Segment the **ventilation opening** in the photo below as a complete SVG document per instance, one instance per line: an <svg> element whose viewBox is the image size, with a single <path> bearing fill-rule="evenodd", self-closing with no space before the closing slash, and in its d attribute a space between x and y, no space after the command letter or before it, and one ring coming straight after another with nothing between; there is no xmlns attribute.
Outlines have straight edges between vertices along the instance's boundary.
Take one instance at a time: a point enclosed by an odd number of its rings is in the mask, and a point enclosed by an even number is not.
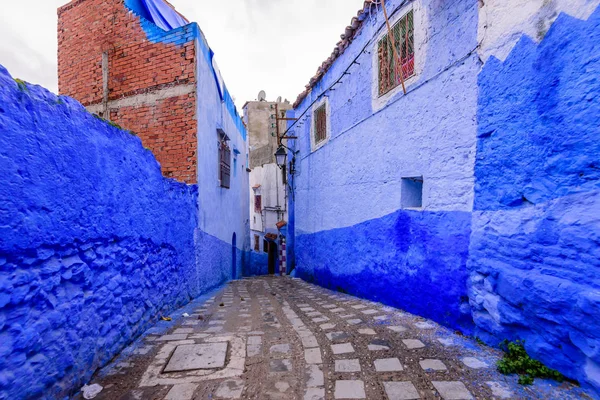
<svg viewBox="0 0 600 400"><path fill-rule="evenodd" d="M402 208L422 208L423 179L423 177L408 177L406 178L402 178L401 195Z"/></svg>

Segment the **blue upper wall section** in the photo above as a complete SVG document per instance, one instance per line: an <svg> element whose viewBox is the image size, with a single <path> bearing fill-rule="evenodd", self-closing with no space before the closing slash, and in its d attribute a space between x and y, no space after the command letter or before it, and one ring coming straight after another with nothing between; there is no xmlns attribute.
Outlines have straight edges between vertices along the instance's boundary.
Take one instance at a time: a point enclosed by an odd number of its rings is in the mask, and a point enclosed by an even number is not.
<svg viewBox="0 0 600 400"><path fill-rule="evenodd" d="M197 222L198 188L163 178L158 164L151 152L143 148L140 139L95 117L72 99L55 95L38 86L19 84L0 66L0 242L0 399L59 398L74 394L92 375L96 369L103 366L159 318L207 289L220 283L222 278L213 276L213 266L196 263L194 239Z"/></svg>
<svg viewBox="0 0 600 400"><path fill-rule="evenodd" d="M177 12L160 0L125 0L125 6L139 17L141 25L149 40L154 43L172 43L178 45L182 45L196 39L200 47L198 51L204 56L204 61L208 64L222 100L228 113L233 120L236 127L245 141L247 137L246 129L230 94L223 81L214 61L214 54L197 23L187 23Z"/></svg>
<svg viewBox="0 0 600 400"><path fill-rule="evenodd" d="M477 148L475 199L469 260L470 278L469 294L478 336L494 346L502 339L525 340L528 353L600 394L600 98L600 8L586 22L561 14L539 45L524 36L503 63L494 58L487 62L479 76L479 122Z"/></svg>
<svg viewBox="0 0 600 400"><path fill-rule="evenodd" d="M597 96L600 87L598 54L599 32L593 29L598 12L586 23L562 14L539 46L526 37L521 39L504 63L492 57L479 76L480 96L478 155L476 167L476 210L508 209L521 206L525 203L537 204L572 194L600 188L600 142L599 138L600 102ZM584 42L582 31L588 35Z"/></svg>

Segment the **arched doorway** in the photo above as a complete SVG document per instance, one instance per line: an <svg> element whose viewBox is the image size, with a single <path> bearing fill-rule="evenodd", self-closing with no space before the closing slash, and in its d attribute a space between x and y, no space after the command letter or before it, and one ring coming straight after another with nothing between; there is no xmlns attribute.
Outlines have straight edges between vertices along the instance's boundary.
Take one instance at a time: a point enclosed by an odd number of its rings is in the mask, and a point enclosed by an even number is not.
<svg viewBox="0 0 600 400"><path fill-rule="evenodd" d="M268 264L268 270L270 275L274 275L276 272L276 268L278 252L278 247L276 243L272 241L269 241Z"/></svg>
<svg viewBox="0 0 600 400"><path fill-rule="evenodd" d="M232 239L232 280L235 280L237 277L237 251L236 238L236 234L234 231Z"/></svg>

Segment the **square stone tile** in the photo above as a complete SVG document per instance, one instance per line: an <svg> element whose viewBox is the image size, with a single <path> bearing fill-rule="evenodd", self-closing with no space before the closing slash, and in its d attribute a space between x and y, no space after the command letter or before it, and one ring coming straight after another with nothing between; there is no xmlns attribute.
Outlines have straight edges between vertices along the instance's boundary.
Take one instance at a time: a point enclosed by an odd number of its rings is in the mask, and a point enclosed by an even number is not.
<svg viewBox="0 0 600 400"><path fill-rule="evenodd" d="M262 337L260 336L249 336L247 340L247 344L252 345L258 345L262 343Z"/></svg>
<svg viewBox="0 0 600 400"><path fill-rule="evenodd" d="M419 322L415 323L415 325L417 328L425 330L427 329L431 329L435 328L435 325L429 322Z"/></svg>
<svg viewBox="0 0 600 400"><path fill-rule="evenodd" d="M446 347L449 347L454 345L454 340L450 338L437 338L438 342L439 342Z"/></svg>
<svg viewBox="0 0 600 400"><path fill-rule="evenodd" d="M309 312L305 314L309 317L317 317L322 316L322 313L318 311L312 311L314 312Z"/></svg>
<svg viewBox="0 0 600 400"><path fill-rule="evenodd" d="M365 399L366 397L364 386L364 382L360 380L338 380L335 384L335 391L334 395L335 399Z"/></svg>
<svg viewBox="0 0 600 400"><path fill-rule="evenodd" d="M340 318L343 319L348 319L352 318L356 316L355 314L348 314L344 315L341 315Z"/></svg>
<svg viewBox="0 0 600 400"><path fill-rule="evenodd" d="M291 360L287 359L283 359L281 360L271 360L270 363L270 371L278 373L279 372L288 372L292 371L292 365Z"/></svg>
<svg viewBox="0 0 600 400"><path fill-rule="evenodd" d="M270 347L270 353L275 354L283 354L287 355L291 352L291 348L290 344L278 344Z"/></svg>
<svg viewBox="0 0 600 400"><path fill-rule="evenodd" d="M327 333L326 336L330 341L343 341L348 339L351 337L348 333L344 332L329 332L331 333Z"/></svg>
<svg viewBox="0 0 600 400"><path fill-rule="evenodd" d="M240 399L244 388L244 381L240 379L231 379L233 380L228 380L221 382L214 394L215 396L229 399Z"/></svg>
<svg viewBox="0 0 600 400"><path fill-rule="evenodd" d="M385 382L383 383L385 391L389 400L415 400L421 398L417 390L412 382Z"/></svg>
<svg viewBox="0 0 600 400"><path fill-rule="evenodd" d="M376 339L371 341L368 345L368 349L371 351L376 351L389 350L390 346L388 342L384 340Z"/></svg>
<svg viewBox="0 0 600 400"><path fill-rule="evenodd" d="M360 372L361 370L360 363L358 359L351 359L349 360L335 360L335 372Z"/></svg>
<svg viewBox="0 0 600 400"><path fill-rule="evenodd" d="M402 341L406 346L409 349L415 349L424 348L425 346L426 345L419 340L415 339L404 339L406 340L402 340Z"/></svg>
<svg viewBox="0 0 600 400"><path fill-rule="evenodd" d="M194 333L194 329L192 328L178 328L173 331L173 334L190 334Z"/></svg>
<svg viewBox="0 0 600 400"><path fill-rule="evenodd" d="M353 353L354 349L351 343L344 343L342 344L335 344L331 346L332 351L334 355L342 354Z"/></svg>
<svg viewBox="0 0 600 400"><path fill-rule="evenodd" d="M164 372L178 372L202 369L224 368L228 344L226 341L221 343L181 345L176 348L167 365Z"/></svg>
<svg viewBox="0 0 600 400"><path fill-rule="evenodd" d="M426 359L419 362L424 371L445 371L448 369L447 368L443 362L439 360L435 359Z"/></svg>
<svg viewBox="0 0 600 400"><path fill-rule="evenodd" d="M305 393L304 398L304 400L325 400L325 389L321 388L308 388Z"/></svg>
<svg viewBox="0 0 600 400"><path fill-rule="evenodd" d="M330 330L335 328L336 326L336 325L331 323L327 323L319 326L323 330Z"/></svg>
<svg viewBox="0 0 600 400"><path fill-rule="evenodd" d="M369 310L360 311L364 314L367 315L371 315L379 313L379 311L371 309L367 309Z"/></svg>
<svg viewBox="0 0 600 400"><path fill-rule="evenodd" d="M378 359L374 361L375 370L378 372L393 372L402 371L403 367L400 362L399 358L388 358L384 359Z"/></svg>
<svg viewBox="0 0 600 400"><path fill-rule="evenodd" d="M305 352L305 360L307 364L322 364L322 359L321 352L319 348L312 348L310 349L306 349Z"/></svg>
<svg viewBox="0 0 600 400"><path fill-rule="evenodd" d="M156 341L173 341L186 340L187 338L187 334L172 334L168 335L163 335L156 339Z"/></svg>
<svg viewBox="0 0 600 400"><path fill-rule="evenodd" d="M307 365L306 368L305 379L306 377L306 387L313 388L320 387L324 385L324 375L322 371L321 366L315 364L311 365Z"/></svg>
<svg viewBox="0 0 600 400"><path fill-rule="evenodd" d="M332 309L336 308L336 305L332 304L326 304L322 306L323 308L328 309Z"/></svg>
<svg viewBox="0 0 600 400"><path fill-rule="evenodd" d="M445 400L470 400L474 398L462 382L456 381L432 381L432 383L441 396Z"/></svg>
<svg viewBox="0 0 600 400"><path fill-rule="evenodd" d="M329 319L328 317L322 316L324 317L313 318L312 321L316 323L319 323L328 321Z"/></svg>
<svg viewBox="0 0 600 400"><path fill-rule="evenodd" d="M363 321L359 319L352 319L345 321L350 325L357 325L362 323Z"/></svg>
<svg viewBox="0 0 600 400"><path fill-rule="evenodd" d="M488 364L474 357L463 357L461 361L468 367L474 369L478 369L487 368Z"/></svg>
<svg viewBox="0 0 600 400"><path fill-rule="evenodd" d="M503 399L514 399L515 397L514 395L507 385L505 384L500 383L500 382L489 381L485 383L490 387L491 391L492 389L492 393L496 398Z"/></svg>
<svg viewBox="0 0 600 400"><path fill-rule="evenodd" d="M367 328L363 329L360 329L358 330L359 334L364 335L376 335L376 333L373 329Z"/></svg>
<svg viewBox="0 0 600 400"><path fill-rule="evenodd" d="M184 383L182 384L178 384L173 386L167 394L164 400L192 400L195 392L199 385L190 383Z"/></svg>
<svg viewBox="0 0 600 400"><path fill-rule="evenodd" d="M343 308L337 308L329 310L334 313L338 313L345 312L345 309Z"/></svg>
<svg viewBox="0 0 600 400"><path fill-rule="evenodd" d="M367 306L363 304L360 304L351 306L353 309L359 310L362 309L367 308Z"/></svg>
<svg viewBox="0 0 600 400"><path fill-rule="evenodd" d="M304 348L310 348L319 347L319 345L315 336L311 335L309 336L305 336L301 337L302 344Z"/></svg>

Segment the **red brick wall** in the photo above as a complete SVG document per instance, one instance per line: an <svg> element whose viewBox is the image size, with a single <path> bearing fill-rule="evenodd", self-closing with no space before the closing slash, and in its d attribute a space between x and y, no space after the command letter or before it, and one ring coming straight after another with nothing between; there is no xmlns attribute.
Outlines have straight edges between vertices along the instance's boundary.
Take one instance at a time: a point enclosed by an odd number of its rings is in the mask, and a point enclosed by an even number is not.
<svg viewBox="0 0 600 400"><path fill-rule="evenodd" d="M143 101L145 95L162 93L167 89L181 85L196 85L195 41L190 40L183 45L150 42L141 26L139 17L130 12L125 6L123 0L75 0L58 9L58 63L59 93L73 97L86 106L99 107L103 100L102 52L108 52L108 81L110 114L105 116L141 137L144 146L152 150L160 164L164 175L188 183L197 183L196 97L195 90L191 93L148 103ZM136 98L138 106L116 107L110 101ZM172 31L172 35L186 35L190 30L180 29Z"/></svg>

